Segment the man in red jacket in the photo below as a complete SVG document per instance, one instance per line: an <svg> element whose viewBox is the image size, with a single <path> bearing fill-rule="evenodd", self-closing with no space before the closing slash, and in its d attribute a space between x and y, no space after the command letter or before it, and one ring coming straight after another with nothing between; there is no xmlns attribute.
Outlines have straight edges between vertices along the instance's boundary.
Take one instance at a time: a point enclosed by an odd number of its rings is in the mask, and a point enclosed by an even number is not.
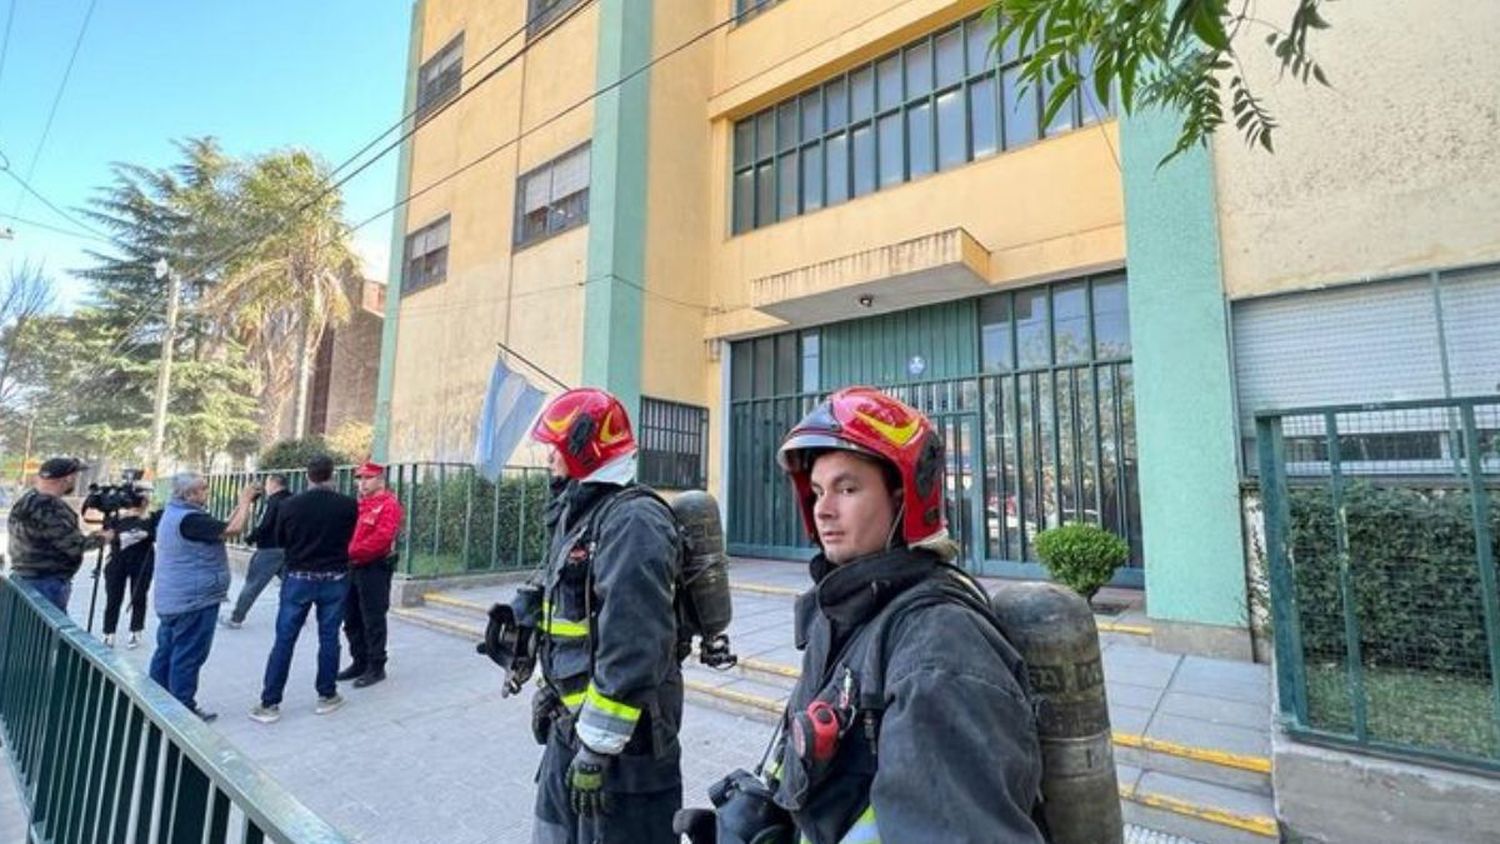
<svg viewBox="0 0 1500 844"><path fill-rule="evenodd" d="M359 517L348 551L350 572L344 610L344 630L349 642L352 664L336 676L340 680L353 680L354 688L363 688L385 680L387 620L392 575L395 567L394 546L403 523L403 509L396 496L386 488L384 466L367 461L355 470L359 496Z"/></svg>

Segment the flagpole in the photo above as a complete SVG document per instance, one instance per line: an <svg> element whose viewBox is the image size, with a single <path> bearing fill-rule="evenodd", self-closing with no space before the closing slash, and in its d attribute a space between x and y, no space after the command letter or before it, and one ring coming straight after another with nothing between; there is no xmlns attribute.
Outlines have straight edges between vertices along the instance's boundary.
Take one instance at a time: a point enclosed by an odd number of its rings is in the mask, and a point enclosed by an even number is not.
<svg viewBox="0 0 1500 844"><path fill-rule="evenodd" d="M569 390L569 386L544 369L502 342L496 340L496 345L505 353L512 355L523 363L555 384L563 390Z"/></svg>

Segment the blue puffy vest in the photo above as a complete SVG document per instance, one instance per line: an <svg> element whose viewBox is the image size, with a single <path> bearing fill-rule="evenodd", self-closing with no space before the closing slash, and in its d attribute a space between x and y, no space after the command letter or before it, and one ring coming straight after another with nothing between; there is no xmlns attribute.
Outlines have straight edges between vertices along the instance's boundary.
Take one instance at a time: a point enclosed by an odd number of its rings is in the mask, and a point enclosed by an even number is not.
<svg viewBox="0 0 1500 844"><path fill-rule="evenodd" d="M183 519L192 514L206 512L202 507L173 498L166 506L157 530L155 572L155 607L158 615L167 616L199 610L226 600L231 580L226 547L222 541L209 543L184 539L180 530Z"/></svg>

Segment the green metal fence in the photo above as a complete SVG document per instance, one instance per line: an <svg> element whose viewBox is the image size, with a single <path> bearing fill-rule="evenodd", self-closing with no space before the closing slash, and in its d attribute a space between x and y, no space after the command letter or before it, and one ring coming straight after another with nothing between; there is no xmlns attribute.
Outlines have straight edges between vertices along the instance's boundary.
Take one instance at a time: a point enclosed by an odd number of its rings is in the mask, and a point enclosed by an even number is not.
<svg viewBox="0 0 1500 844"><path fill-rule="evenodd" d="M1294 737L1404 758L1415 758L1500 772L1500 599L1495 571L1500 544L1500 396L1300 409L1257 413L1256 419L1281 717Z"/></svg>
<svg viewBox="0 0 1500 844"><path fill-rule="evenodd" d="M142 673L105 648L30 588L14 580L0 577L0 734L30 814L30 839L39 842L202 842L318 844L345 840Z"/></svg>
<svg viewBox="0 0 1500 844"><path fill-rule="evenodd" d="M545 554L547 537L543 516L548 496L548 470L534 467L506 467L497 485L478 474L472 465L451 463L404 463L387 466L387 482L404 507L405 519L397 547L400 571L413 577L524 569L538 564ZM263 482L268 474L285 474L294 493L307 488L305 471L218 473L210 476L210 510L223 519L232 511L239 490L250 481ZM335 469L334 486L351 496L355 491L352 465ZM257 502L254 518L259 519L264 502Z"/></svg>

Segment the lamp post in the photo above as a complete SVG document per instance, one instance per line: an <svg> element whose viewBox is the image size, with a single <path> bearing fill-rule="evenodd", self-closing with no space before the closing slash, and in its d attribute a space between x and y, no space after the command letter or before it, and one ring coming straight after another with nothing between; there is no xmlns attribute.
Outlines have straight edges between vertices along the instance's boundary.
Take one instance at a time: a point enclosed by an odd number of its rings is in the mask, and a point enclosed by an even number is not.
<svg viewBox="0 0 1500 844"><path fill-rule="evenodd" d="M172 271L165 258L160 258L153 267L157 280L167 279L168 283L168 295L165 328L162 339L161 354L155 395L151 444L148 459L154 478L160 477L163 451L172 361L180 291L180 277Z"/></svg>

